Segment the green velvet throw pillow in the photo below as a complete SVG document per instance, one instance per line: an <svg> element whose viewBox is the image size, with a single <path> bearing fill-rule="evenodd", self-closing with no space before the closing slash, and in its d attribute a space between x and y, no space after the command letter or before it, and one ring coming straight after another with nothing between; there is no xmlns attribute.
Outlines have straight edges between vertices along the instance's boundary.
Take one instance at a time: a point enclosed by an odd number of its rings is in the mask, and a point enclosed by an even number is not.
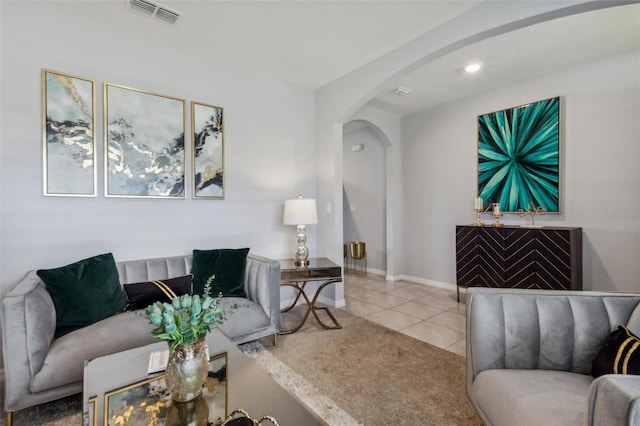
<svg viewBox="0 0 640 426"><path fill-rule="evenodd" d="M120 285L118 272L112 253L106 253L57 268L37 271L37 275L41 278L53 300L56 311L56 323L55 338L59 337L75 330L97 322L114 314L123 311L127 304L125 293Z"/></svg>
<svg viewBox="0 0 640 426"><path fill-rule="evenodd" d="M210 295L215 298L220 292L225 297L247 297L244 288L244 284L246 259L250 248L243 248L241 249L224 249L202 250L193 250L192 272L193 276L194 294L202 295L207 281L212 275L215 275L212 285Z"/></svg>

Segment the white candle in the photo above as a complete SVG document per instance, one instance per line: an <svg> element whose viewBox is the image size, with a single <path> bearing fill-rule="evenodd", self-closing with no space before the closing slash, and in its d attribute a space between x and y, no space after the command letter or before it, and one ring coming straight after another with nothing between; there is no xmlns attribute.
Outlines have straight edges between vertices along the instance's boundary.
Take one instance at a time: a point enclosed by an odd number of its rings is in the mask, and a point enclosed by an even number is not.
<svg viewBox="0 0 640 426"><path fill-rule="evenodd" d="M483 200L481 197L477 197L475 200L475 209L478 210L483 210Z"/></svg>
<svg viewBox="0 0 640 426"><path fill-rule="evenodd" d="M499 215L500 213L500 204L498 203L494 203L493 206L493 214L495 215Z"/></svg>

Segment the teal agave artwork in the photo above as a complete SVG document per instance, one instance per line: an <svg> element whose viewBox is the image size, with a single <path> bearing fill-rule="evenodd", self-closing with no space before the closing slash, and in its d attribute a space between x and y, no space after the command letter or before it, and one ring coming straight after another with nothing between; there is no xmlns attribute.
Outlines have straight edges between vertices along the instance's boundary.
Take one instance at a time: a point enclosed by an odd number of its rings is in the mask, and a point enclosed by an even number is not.
<svg viewBox="0 0 640 426"><path fill-rule="evenodd" d="M478 196L492 203L499 203L504 211L513 212L533 206L541 208L548 212L559 212L559 131L560 98L556 97L529 104L478 116Z"/></svg>

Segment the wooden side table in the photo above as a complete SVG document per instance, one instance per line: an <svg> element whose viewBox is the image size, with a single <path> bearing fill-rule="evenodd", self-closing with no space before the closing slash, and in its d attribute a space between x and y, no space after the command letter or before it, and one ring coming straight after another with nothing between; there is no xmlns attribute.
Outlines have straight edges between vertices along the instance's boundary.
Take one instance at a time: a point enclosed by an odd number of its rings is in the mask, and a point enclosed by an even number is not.
<svg viewBox="0 0 640 426"><path fill-rule="evenodd" d="M295 327L289 330L282 331L278 334L292 334L299 330L305 323L310 313L312 313L320 325L325 329L341 329L342 327L327 307L316 307L315 304L323 289L330 284L342 281L341 267L330 260L326 258L311 258L307 267L296 266L293 259L280 260L281 272L281 286L288 286L297 289L297 294L292 304L286 308L281 310L282 313L287 312L295 306L301 296L303 297L307 305L307 309L301 322ZM311 300L309 299L304 290L307 283L316 281L322 281ZM318 317L317 312L317 311L324 310L335 325L327 325Z"/></svg>

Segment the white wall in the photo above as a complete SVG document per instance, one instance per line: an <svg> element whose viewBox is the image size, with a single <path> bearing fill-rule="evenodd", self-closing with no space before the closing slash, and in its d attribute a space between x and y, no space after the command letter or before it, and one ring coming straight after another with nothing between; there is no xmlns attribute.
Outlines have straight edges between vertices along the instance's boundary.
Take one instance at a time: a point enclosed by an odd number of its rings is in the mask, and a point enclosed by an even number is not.
<svg viewBox="0 0 640 426"><path fill-rule="evenodd" d="M99 26L90 21L73 20L77 9L90 8L97 13L114 2L2 2L1 55L0 207L0 295L4 295L31 269L55 267L110 250L117 260L133 259L189 253L195 248L250 247L252 252L274 258L291 257L295 247L295 227L282 226L283 201L300 193L314 198L316 173L313 163L300 160L314 157L314 95L311 91L264 78L215 61L215 40L210 51L198 57L184 55L179 47L145 36L145 26L165 24L141 18L140 34L124 34L115 19L113 26ZM102 86L103 81L224 107L225 117L225 165L226 199L222 201L185 199L179 200L103 198L103 162ZM99 180L99 198L42 197L41 89L40 74L42 68L80 75L97 80L97 128ZM191 171L191 140L187 138L187 173ZM310 252L315 252L315 229L309 229ZM116 2L132 20L134 15Z"/></svg>
<svg viewBox="0 0 640 426"><path fill-rule="evenodd" d="M384 143L370 127L366 126L344 134L343 159L343 182L344 188L343 223L344 243L348 244L354 241L362 241L366 242L367 262L367 267L386 272L386 185L385 148ZM363 149L359 151L351 150L354 145L362 145ZM360 268L360 261L356 261L357 268Z"/></svg>
<svg viewBox="0 0 640 426"><path fill-rule="evenodd" d="M398 78L447 54L485 39L549 20L616 5L610 2L595 2L588 0L570 0L572 1L481 2L465 12L393 51L386 54L324 86L316 91L315 112L316 161L318 173L317 184L317 197L319 204L328 208L322 209L318 232L318 252L341 263L343 234L342 217L342 125L352 119L366 103L383 90L392 90ZM387 239L393 245L387 249L391 252L392 264L388 261L389 273L393 279L401 278L402 267L396 267L396 263L401 264L404 259L402 241ZM402 164L393 156L388 156L392 161L394 168L391 172L394 189L400 186L395 179L396 167ZM391 217L394 225L401 222L399 217Z"/></svg>
<svg viewBox="0 0 640 426"><path fill-rule="evenodd" d="M574 226L583 228L583 290L638 291L640 271L640 166L640 52L635 52L529 81L403 118L403 234L406 247L403 270L406 275L423 280L455 284L455 225L472 223L475 218L472 199L476 196L477 174L477 115L556 96L562 96L564 103L564 129L561 158L562 181L561 194L561 215L543 215L536 221L549 226ZM520 224L526 221L515 214L503 217L505 223Z"/></svg>

